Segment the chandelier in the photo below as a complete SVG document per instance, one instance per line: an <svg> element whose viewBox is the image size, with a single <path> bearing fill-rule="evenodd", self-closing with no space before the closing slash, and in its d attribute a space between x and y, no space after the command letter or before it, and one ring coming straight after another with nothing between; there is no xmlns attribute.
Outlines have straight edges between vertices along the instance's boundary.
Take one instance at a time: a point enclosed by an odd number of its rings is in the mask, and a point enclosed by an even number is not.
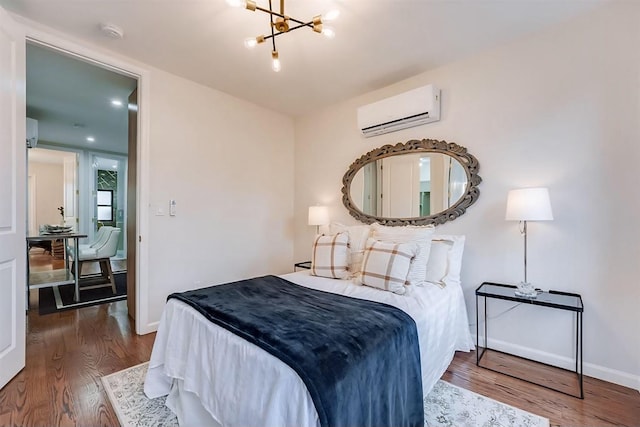
<svg viewBox="0 0 640 427"><path fill-rule="evenodd" d="M258 6L255 0L227 0L228 4L234 7L239 7L244 8L250 11L260 11L270 15L270 34L251 37L244 40L244 45L248 48L252 48L270 39L272 43L272 69L277 72L281 70L281 66L278 51L276 47L276 37L301 28L306 27L311 28L314 32L322 34L328 38L332 38L336 35L333 29L324 25L324 22L329 22L335 19L339 14L339 10L333 10L324 15L320 15L314 16L309 22L301 21L285 14L284 0L280 0L280 5L279 12L272 7L272 0L268 0L269 5L268 9Z"/></svg>

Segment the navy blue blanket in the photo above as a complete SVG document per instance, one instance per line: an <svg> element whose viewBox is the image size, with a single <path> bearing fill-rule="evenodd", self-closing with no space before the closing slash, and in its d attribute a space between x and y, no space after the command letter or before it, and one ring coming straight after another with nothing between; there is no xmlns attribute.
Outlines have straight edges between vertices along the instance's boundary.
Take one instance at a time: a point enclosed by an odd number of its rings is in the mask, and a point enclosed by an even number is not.
<svg viewBox="0 0 640 427"><path fill-rule="evenodd" d="M333 294L300 286L275 276L266 276L169 295L190 305L215 324L225 328L277 357L296 371L304 382L312 398L318 414L321 426L381 427L424 426L423 403L420 358L416 327L412 318L401 310L385 304Z"/></svg>

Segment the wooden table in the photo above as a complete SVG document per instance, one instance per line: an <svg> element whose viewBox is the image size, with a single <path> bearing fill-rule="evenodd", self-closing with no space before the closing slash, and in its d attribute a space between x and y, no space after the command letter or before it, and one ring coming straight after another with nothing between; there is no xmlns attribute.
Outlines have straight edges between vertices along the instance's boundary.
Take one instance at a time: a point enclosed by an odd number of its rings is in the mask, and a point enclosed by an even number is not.
<svg viewBox="0 0 640 427"><path fill-rule="evenodd" d="M79 285L78 256L79 239L88 237L86 234L70 233L53 233L27 237L27 307L29 302L28 294L28 290L67 284L74 284L75 287L74 298L75 303L79 301ZM29 263L29 242L38 242L59 240L63 240L66 252L67 243L70 239L74 241L74 268L73 273L70 273L68 256L65 254L65 270L56 270L31 273Z"/></svg>

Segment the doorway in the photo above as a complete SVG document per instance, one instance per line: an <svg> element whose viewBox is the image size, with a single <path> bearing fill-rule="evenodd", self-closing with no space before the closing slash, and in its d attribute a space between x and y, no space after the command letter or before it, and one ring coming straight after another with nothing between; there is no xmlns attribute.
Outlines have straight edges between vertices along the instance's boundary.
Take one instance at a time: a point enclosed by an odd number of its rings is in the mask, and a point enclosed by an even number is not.
<svg viewBox="0 0 640 427"><path fill-rule="evenodd" d="M118 261L119 269L126 265L127 251L127 231L128 203L136 203L134 187L129 186L127 182L128 154L130 149L129 132L128 96L138 87L138 78L103 64L62 51L29 39L26 46L27 65L26 69L27 117L36 123L35 130L37 147L29 149L30 154L44 148L49 152L73 153L73 168L65 167L60 185L63 190L59 221L54 222L52 218L42 221L29 219L30 236L43 225L54 224L73 226L74 231L89 236L80 244L88 244L92 242L101 226L106 225L120 230L117 254L111 259ZM31 178L29 188L37 194L45 189L40 187L38 180ZM135 276L125 278L134 282L132 290L135 294ZM134 189L133 199L126 192ZM107 203L104 199L107 194L111 195ZM135 317L135 310L131 310L130 316ZM28 197L29 202L34 199L30 193ZM28 212L34 211L29 205Z"/></svg>

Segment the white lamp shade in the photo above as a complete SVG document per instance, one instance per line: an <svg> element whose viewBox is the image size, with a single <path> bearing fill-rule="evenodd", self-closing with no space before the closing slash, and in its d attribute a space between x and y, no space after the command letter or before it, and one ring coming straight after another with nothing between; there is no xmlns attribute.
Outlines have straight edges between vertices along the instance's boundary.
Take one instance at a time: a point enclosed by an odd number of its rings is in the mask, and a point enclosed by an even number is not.
<svg viewBox="0 0 640 427"><path fill-rule="evenodd" d="M505 220L530 221L534 221L553 220L553 216L550 202L549 193L547 188L526 188L524 189L518 189L509 191L507 200L507 204Z"/></svg>
<svg viewBox="0 0 640 427"><path fill-rule="evenodd" d="M308 214L308 224L317 226L321 225L325 225L329 223L329 212L328 207L324 206L310 206Z"/></svg>

